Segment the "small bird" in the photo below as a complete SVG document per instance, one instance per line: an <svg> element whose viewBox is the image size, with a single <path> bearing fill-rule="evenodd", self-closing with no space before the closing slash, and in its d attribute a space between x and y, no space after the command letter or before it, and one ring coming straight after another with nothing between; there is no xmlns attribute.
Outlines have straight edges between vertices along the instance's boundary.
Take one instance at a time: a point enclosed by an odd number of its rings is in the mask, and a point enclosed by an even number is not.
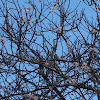
<svg viewBox="0 0 100 100"><path fill-rule="evenodd" d="M59 56L56 54L55 53L54 58L55 60L59 60Z"/></svg>
<svg viewBox="0 0 100 100"><path fill-rule="evenodd" d="M59 57L56 53L54 56L54 60L59 60ZM59 63L60 65L60 61L58 61Z"/></svg>

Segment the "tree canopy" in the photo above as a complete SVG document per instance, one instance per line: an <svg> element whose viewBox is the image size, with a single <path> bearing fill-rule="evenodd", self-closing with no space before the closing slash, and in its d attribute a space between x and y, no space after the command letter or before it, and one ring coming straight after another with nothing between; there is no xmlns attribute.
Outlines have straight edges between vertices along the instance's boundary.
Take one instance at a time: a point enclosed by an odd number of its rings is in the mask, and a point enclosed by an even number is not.
<svg viewBox="0 0 100 100"><path fill-rule="evenodd" d="M0 100L93 100L94 97L100 100L100 5L99 7L100 1L98 0L67 0L26 0L22 1L18 0L0 0ZM85 9L88 9L88 14L87 14Z"/></svg>

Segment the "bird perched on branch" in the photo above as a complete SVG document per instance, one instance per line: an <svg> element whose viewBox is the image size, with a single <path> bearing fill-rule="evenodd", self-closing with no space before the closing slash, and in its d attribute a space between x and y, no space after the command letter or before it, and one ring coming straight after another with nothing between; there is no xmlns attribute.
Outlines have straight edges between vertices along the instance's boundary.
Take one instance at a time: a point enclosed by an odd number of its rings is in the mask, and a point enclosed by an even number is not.
<svg viewBox="0 0 100 100"><path fill-rule="evenodd" d="M59 57L56 53L54 56L54 60L59 60ZM60 65L60 61L58 61L59 63Z"/></svg>

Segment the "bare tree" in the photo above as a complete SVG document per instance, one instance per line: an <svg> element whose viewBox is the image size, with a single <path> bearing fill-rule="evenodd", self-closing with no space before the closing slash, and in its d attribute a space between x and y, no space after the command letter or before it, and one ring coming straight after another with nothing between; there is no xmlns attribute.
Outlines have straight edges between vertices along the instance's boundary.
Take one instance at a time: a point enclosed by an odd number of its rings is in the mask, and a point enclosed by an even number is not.
<svg viewBox="0 0 100 100"><path fill-rule="evenodd" d="M80 2L76 0L78 3L73 10L72 4L73 0L72 1L68 0L54 0L56 1L48 0L29 0L22 5L20 0L0 0L0 59L0 100L93 100L93 96L97 96L98 100L100 100L100 9L99 5L100 1L98 0L84 0ZM91 18L87 17L84 9L79 9L80 4L82 3L91 9L95 13L95 17Z"/></svg>

